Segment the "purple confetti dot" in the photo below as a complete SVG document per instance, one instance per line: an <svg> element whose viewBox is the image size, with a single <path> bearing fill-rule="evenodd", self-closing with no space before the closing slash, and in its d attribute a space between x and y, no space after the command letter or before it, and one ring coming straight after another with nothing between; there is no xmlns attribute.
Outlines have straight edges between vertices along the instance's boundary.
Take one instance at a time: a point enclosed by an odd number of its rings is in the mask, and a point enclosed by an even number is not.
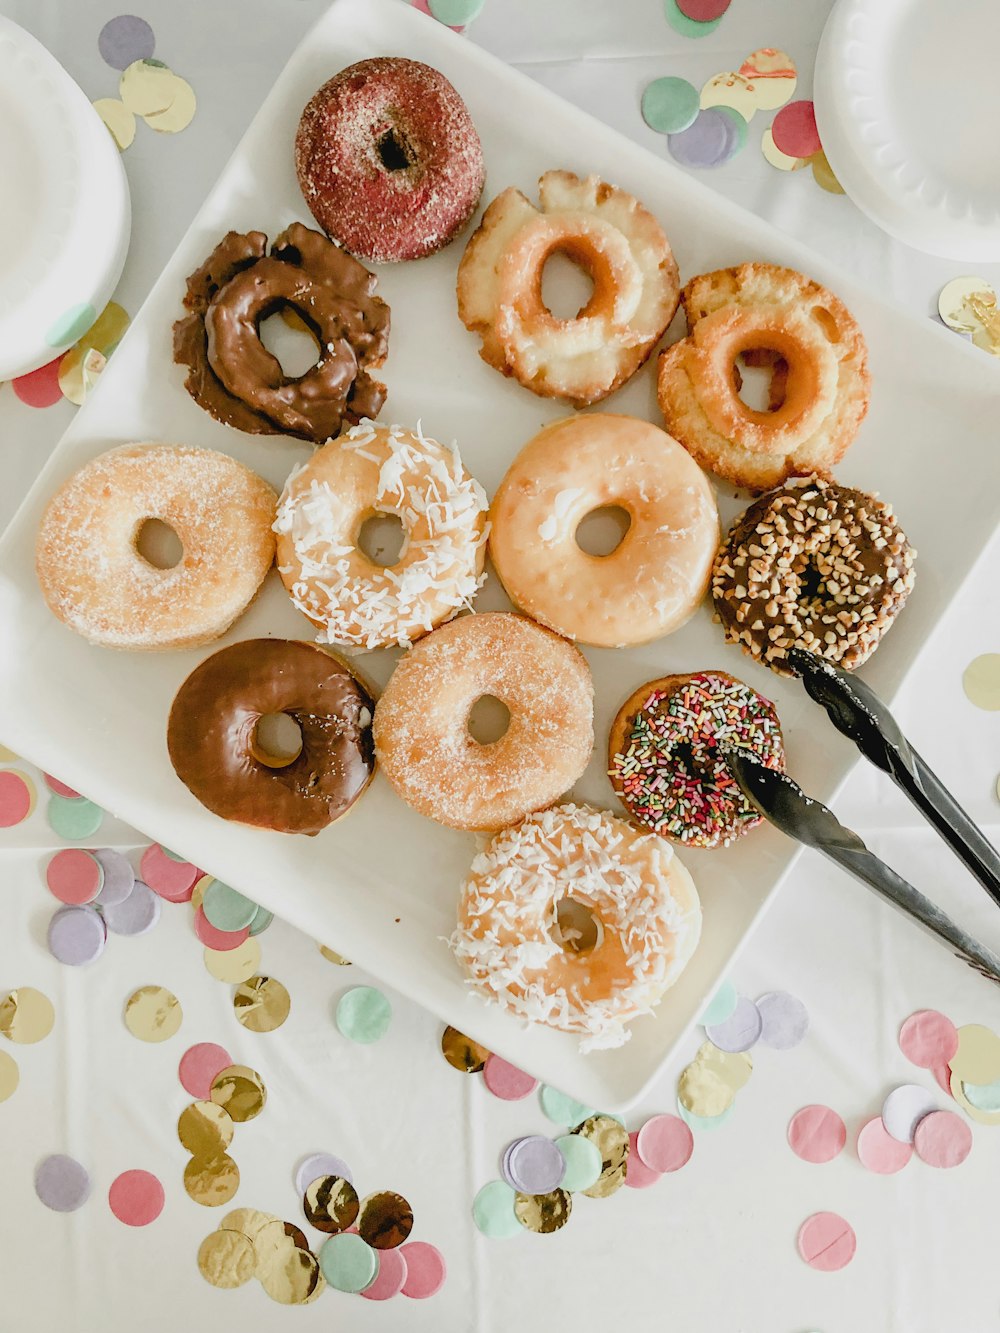
<svg viewBox="0 0 1000 1333"><path fill-rule="evenodd" d="M143 881L136 879L132 891L122 902L109 905L103 909L104 920L111 931L122 936L139 936L153 929L160 919L161 907L161 900Z"/></svg>
<svg viewBox="0 0 1000 1333"><path fill-rule="evenodd" d="M134 870L126 857L121 853L109 848L101 848L92 851L91 855L98 861L104 872L103 885L94 902L98 907L105 908L123 903L131 894L136 882Z"/></svg>
<svg viewBox="0 0 1000 1333"><path fill-rule="evenodd" d="M73 1212L84 1204L91 1193L91 1180L85 1168L73 1158L59 1153L42 1159L35 1171L35 1190L40 1201L52 1210L60 1212Z"/></svg>
<svg viewBox="0 0 1000 1333"><path fill-rule="evenodd" d="M732 1053L740 1052L750 1049L760 1037L763 1024L762 1016L755 1003L745 996L740 996L735 1009L729 1018L721 1023L705 1027L706 1034L715 1046L721 1050Z"/></svg>
<svg viewBox="0 0 1000 1333"><path fill-rule="evenodd" d="M107 932L107 928L99 913L89 906L70 906L58 910L51 919L48 930L48 946L53 956L62 963L73 966L85 965L96 960L104 950Z"/></svg>
<svg viewBox="0 0 1000 1333"><path fill-rule="evenodd" d="M762 1021L760 1040L765 1044L775 1049L789 1049L798 1045L804 1038L808 1030L809 1022L808 1012L802 1002L787 992L779 991L763 995L756 1002Z"/></svg>
<svg viewBox="0 0 1000 1333"><path fill-rule="evenodd" d="M146 20L135 15L123 14L109 20L102 28L98 37L98 46L101 57L113 68L123 70L135 61L152 58L155 48L155 36L152 28Z"/></svg>
<svg viewBox="0 0 1000 1333"><path fill-rule="evenodd" d="M732 149L737 130L733 122L717 108L707 108L700 111L694 122L685 130L667 136L669 149L674 159L682 165L693 167L711 167L723 164L732 154Z"/></svg>
<svg viewBox="0 0 1000 1333"><path fill-rule="evenodd" d="M327 1175L346 1180L349 1184L353 1184L353 1175L346 1162L338 1157L325 1153L315 1153L304 1158L296 1168L295 1179L296 1191L300 1198L304 1196L309 1185L319 1177Z"/></svg>
<svg viewBox="0 0 1000 1333"><path fill-rule="evenodd" d="M509 1184L518 1191L529 1194L545 1194L557 1188L564 1177L566 1162L557 1144L549 1138L539 1135L523 1137L510 1145L504 1156L503 1172Z"/></svg>

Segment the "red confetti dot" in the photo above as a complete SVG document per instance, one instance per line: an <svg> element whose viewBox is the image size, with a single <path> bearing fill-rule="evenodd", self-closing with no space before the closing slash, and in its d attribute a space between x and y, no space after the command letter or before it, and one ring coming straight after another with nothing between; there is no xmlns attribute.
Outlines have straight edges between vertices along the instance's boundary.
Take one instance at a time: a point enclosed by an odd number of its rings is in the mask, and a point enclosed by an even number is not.
<svg viewBox="0 0 1000 1333"><path fill-rule="evenodd" d="M58 382L58 376L61 356L34 371L14 379L12 383L16 396L27 405L36 408L46 408L60 401L62 397L62 392Z"/></svg>
<svg viewBox="0 0 1000 1333"><path fill-rule="evenodd" d="M408 1274L408 1265L406 1257L400 1248L380 1249L378 1273L374 1281L361 1292L362 1297L369 1300L380 1301L389 1299L400 1293L406 1282Z"/></svg>
<svg viewBox="0 0 1000 1333"><path fill-rule="evenodd" d="M438 1248L427 1242L418 1241L405 1244L399 1249L407 1262L407 1278L402 1288L402 1294L413 1299L426 1299L436 1294L445 1283L447 1270L445 1259Z"/></svg>
<svg viewBox="0 0 1000 1333"><path fill-rule="evenodd" d="M538 1086L538 1081L498 1056L491 1054L485 1062L483 1076L486 1086L494 1095L503 1100L520 1100L531 1094Z"/></svg>
<svg viewBox="0 0 1000 1333"><path fill-rule="evenodd" d="M33 792L28 780L21 774L13 770L0 771L0 828L12 827L23 821L31 812L33 805Z"/></svg>
<svg viewBox="0 0 1000 1333"><path fill-rule="evenodd" d="M249 926L234 932L227 932L219 930L211 924L205 915L203 908L199 906L195 914L194 923L195 932L201 942L207 947L214 950L223 952L230 951L238 947L249 938Z"/></svg>
<svg viewBox="0 0 1000 1333"><path fill-rule="evenodd" d="M189 863L176 861L169 857L158 844L152 844L143 854L140 865L140 875L143 881L164 900L176 903L190 901L195 884L200 877L200 869Z"/></svg>
<svg viewBox="0 0 1000 1333"><path fill-rule="evenodd" d="M688 18L696 22L710 22L720 19L726 12L733 0L677 0L677 8Z"/></svg>
<svg viewBox="0 0 1000 1333"><path fill-rule="evenodd" d="M778 111L772 123L771 130L773 142L782 153L795 158L810 158L821 150L821 143L816 123L813 101L799 100L789 103Z"/></svg>
<svg viewBox="0 0 1000 1333"><path fill-rule="evenodd" d="M636 1189L646 1188L655 1184L662 1178L662 1173L654 1170L647 1166L640 1156L637 1146L638 1132L630 1132L629 1137L630 1148L627 1163L625 1178L626 1186Z"/></svg>
<svg viewBox="0 0 1000 1333"><path fill-rule="evenodd" d="M143 1170L130 1170L121 1174L112 1182L108 1197L111 1211L124 1224L135 1227L148 1225L159 1216L164 1204L164 1189L157 1177Z"/></svg>
<svg viewBox="0 0 1000 1333"><path fill-rule="evenodd" d="M178 1073L181 1084L190 1095L200 1100L209 1100L213 1079L224 1069L232 1065L232 1060L228 1052L219 1045L212 1043L200 1043L189 1048L180 1059Z"/></svg>
<svg viewBox="0 0 1000 1333"><path fill-rule="evenodd" d="M104 876L100 863L87 850L72 848L59 851L50 860L46 869L46 882L49 889L58 900L68 905L80 905L92 902L98 895L103 884Z"/></svg>
<svg viewBox="0 0 1000 1333"><path fill-rule="evenodd" d="M43 774L45 782L51 792L67 799L82 799L81 794L56 778L49 774Z"/></svg>

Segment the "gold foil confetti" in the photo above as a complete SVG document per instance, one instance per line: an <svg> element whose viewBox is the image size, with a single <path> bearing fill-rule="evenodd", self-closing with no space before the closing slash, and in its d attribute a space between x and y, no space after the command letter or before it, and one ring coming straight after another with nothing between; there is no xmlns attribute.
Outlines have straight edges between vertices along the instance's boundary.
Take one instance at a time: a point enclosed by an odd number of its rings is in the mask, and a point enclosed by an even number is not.
<svg viewBox="0 0 1000 1333"><path fill-rule="evenodd" d="M994 355L1000 356L1000 310L997 305L996 292L991 288L989 290L972 293L968 298L967 303L970 311L978 322L978 328L973 330L973 343Z"/></svg>
<svg viewBox="0 0 1000 1333"><path fill-rule="evenodd" d="M11 991L0 1005L0 1033L16 1044L33 1044L42 1040L49 1035L54 1025L55 1015L52 1003L43 993L32 987L22 987Z"/></svg>
<svg viewBox="0 0 1000 1333"><path fill-rule="evenodd" d="M274 1215L250 1208L237 1208L226 1215L220 1224L220 1229L226 1229L240 1232L253 1242L262 1229L270 1223L279 1221Z"/></svg>
<svg viewBox="0 0 1000 1333"><path fill-rule="evenodd" d="M943 322L954 330L971 334L973 343L986 351L1000 356L1000 313L997 309L995 290L987 279L977 276L969 275L956 278L945 285L938 297L938 311Z"/></svg>
<svg viewBox="0 0 1000 1333"><path fill-rule="evenodd" d="M125 1008L125 1023L132 1034L142 1041L157 1043L168 1039L174 1035L180 1027L183 1015L180 1004L176 997L164 987L150 985L139 988L127 1000Z"/></svg>
<svg viewBox="0 0 1000 1333"><path fill-rule="evenodd" d="M568 1222L572 1209L572 1197L567 1191L558 1188L546 1194L534 1195L515 1192L514 1211L516 1217L526 1229L538 1233L546 1234L558 1230Z"/></svg>
<svg viewBox="0 0 1000 1333"><path fill-rule="evenodd" d="M754 84L756 107L760 110L774 110L782 106L792 98L797 84L797 70L794 62L786 52L775 48L760 48L749 55L740 66L738 73Z"/></svg>
<svg viewBox="0 0 1000 1333"><path fill-rule="evenodd" d="M678 1081L678 1098L684 1108L694 1114L706 1118L716 1117L724 1113L733 1102L735 1094L733 1088L723 1081L716 1071L702 1063L693 1062L682 1071Z"/></svg>
<svg viewBox="0 0 1000 1333"><path fill-rule="evenodd" d="M357 1220L360 1206L358 1196L352 1185L339 1177L324 1175L311 1182L304 1195L303 1206L307 1221L315 1228L326 1233L336 1233L346 1230Z"/></svg>
<svg viewBox="0 0 1000 1333"><path fill-rule="evenodd" d="M453 1027L447 1026L444 1031L441 1041L441 1048L447 1062L453 1067L465 1073L476 1073L481 1072L490 1053L486 1048L470 1039Z"/></svg>
<svg viewBox="0 0 1000 1333"><path fill-rule="evenodd" d="M269 1224L259 1232L254 1242L256 1257L256 1275L266 1293L277 1302L289 1305L303 1304L313 1296L321 1278L318 1261L308 1248L304 1235L292 1224L276 1221Z"/></svg>
<svg viewBox="0 0 1000 1333"><path fill-rule="evenodd" d="M784 171L794 171L806 166L809 159L791 157L781 152L774 143L771 130L769 127L763 134L761 144L763 156L772 166Z"/></svg>
<svg viewBox="0 0 1000 1333"><path fill-rule="evenodd" d="M177 77L163 62L151 60L136 60L121 73L119 85L120 97L126 108L136 116L144 117L164 112L169 108L176 93L175 81Z"/></svg>
<svg viewBox="0 0 1000 1333"><path fill-rule="evenodd" d="M194 887L190 901L190 907L193 912L197 912L198 908L202 906L203 898L205 890L209 884L213 881L213 876L207 874L198 879Z"/></svg>
<svg viewBox="0 0 1000 1333"><path fill-rule="evenodd" d="M710 1072L734 1092L738 1092L748 1081L752 1072L752 1058L748 1052L727 1052L719 1049L711 1041L705 1041L700 1048L693 1063Z"/></svg>
<svg viewBox="0 0 1000 1333"><path fill-rule="evenodd" d="M121 100L110 98L102 98L93 102L93 106L110 133L120 151L127 149L133 142L136 130L136 122L134 113Z"/></svg>
<svg viewBox="0 0 1000 1333"><path fill-rule="evenodd" d="M959 1040L958 1050L948 1064L952 1073L957 1074L961 1081L974 1085L984 1086L1000 1080L1000 1036L987 1027L977 1024L970 1024L958 1028Z"/></svg>
<svg viewBox="0 0 1000 1333"><path fill-rule="evenodd" d="M221 1071L211 1083L211 1100L226 1109L234 1122L241 1123L254 1119L263 1109L267 1096L266 1089L259 1074L248 1066L234 1065Z"/></svg>
<svg viewBox="0 0 1000 1333"><path fill-rule="evenodd" d="M208 1207L217 1207L229 1202L238 1190L240 1179L238 1165L228 1154L222 1153L216 1156L204 1158L193 1157L186 1167L184 1173L184 1186L189 1196L198 1204Z"/></svg>
<svg viewBox="0 0 1000 1333"><path fill-rule="evenodd" d="M242 1286L254 1276L256 1261L253 1243L244 1233L234 1230L220 1229L205 1237L199 1248L197 1259L199 1270L207 1282L220 1289L232 1289Z"/></svg>
<svg viewBox="0 0 1000 1333"><path fill-rule="evenodd" d="M709 107L726 106L735 110L748 122L758 108L755 84L743 75L735 72L724 72L715 75L704 84L700 93L700 107L704 109Z"/></svg>
<svg viewBox="0 0 1000 1333"><path fill-rule="evenodd" d="M624 1184L627 1168L629 1143L627 1131L618 1121L609 1116L598 1114L586 1119L572 1132L590 1140L598 1149L602 1157L602 1170L600 1176L593 1186L582 1192L589 1197L604 1198L614 1193Z"/></svg>
<svg viewBox="0 0 1000 1333"><path fill-rule="evenodd" d="M16 1090L19 1082L19 1071L16 1061L4 1051L0 1051L0 1103L11 1097Z"/></svg>
<svg viewBox="0 0 1000 1333"><path fill-rule="evenodd" d="M392 1191L380 1191L367 1196L361 1203L357 1223L358 1230L364 1240L375 1249L390 1249L400 1245L409 1237L414 1221L412 1209L404 1197Z"/></svg>
<svg viewBox="0 0 1000 1333"><path fill-rule="evenodd" d="M178 1120L177 1131L181 1143L188 1152L197 1157L205 1158L221 1156L234 1137L234 1122L226 1109L212 1101L195 1101L183 1110Z"/></svg>
<svg viewBox="0 0 1000 1333"><path fill-rule="evenodd" d="M323 945L318 945L319 949L324 958L335 965L342 966L347 966L351 965L350 961L335 951Z"/></svg>
<svg viewBox="0 0 1000 1333"><path fill-rule="evenodd" d="M258 937L251 936L233 950L219 951L205 947L204 952L205 967L213 977L222 982L237 985L246 981L257 973L261 960L261 945Z"/></svg>
<svg viewBox="0 0 1000 1333"><path fill-rule="evenodd" d="M130 318L121 305L112 301L107 305L93 325L61 358L58 375L59 386L64 396L76 405L82 405L103 368L104 361L113 351L129 326ZM95 352L102 360L95 359Z"/></svg>
<svg viewBox="0 0 1000 1333"><path fill-rule="evenodd" d="M822 150L810 159L813 177L818 185L829 193L845 195L845 190L836 177L825 154Z"/></svg>
<svg viewBox="0 0 1000 1333"><path fill-rule="evenodd" d="M144 119L149 127L161 133L178 133L189 125L194 117L197 105L194 90L186 80L171 72L171 82L172 96L169 106L164 110L146 115Z"/></svg>
<svg viewBox="0 0 1000 1333"><path fill-rule="evenodd" d="M276 1030L284 1023L290 1013L290 999L287 989L274 978L263 976L253 976L237 988L233 998L233 1005L236 1018L248 1030L258 1033L266 1033Z"/></svg>

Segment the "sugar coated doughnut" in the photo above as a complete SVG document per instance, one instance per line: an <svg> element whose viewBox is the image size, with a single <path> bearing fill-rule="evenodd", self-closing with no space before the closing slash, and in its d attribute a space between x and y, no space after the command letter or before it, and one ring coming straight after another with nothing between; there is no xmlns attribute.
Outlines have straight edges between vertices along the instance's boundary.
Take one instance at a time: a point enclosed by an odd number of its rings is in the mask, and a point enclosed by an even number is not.
<svg viewBox="0 0 1000 1333"><path fill-rule="evenodd" d="M594 646L617 647L646 642L675 630L689 618L706 592L719 539L719 523L714 493L704 474L677 442L648 422L618 415L591 414L563 419L543 429L521 450L499 487L491 508L490 553L507 594L521 610L568 637ZM589 555L576 543L576 529L587 513L609 505L623 508L631 525L618 547L608 556Z"/></svg>
<svg viewBox="0 0 1000 1333"><path fill-rule="evenodd" d="M405 802L438 822L460 828L494 831L556 801L583 774L593 747L593 686L588 665L579 650L555 634L525 618L508 613L485 613L460 617L423 638L400 660L375 710L374 738L382 771ZM467 730L472 706L486 694L501 700L511 713L507 730L498 740L482 745Z"/></svg>
<svg viewBox="0 0 1000 1333"><path fill-rule="evenodd" d="M697 276L683 289L682 298L690 335L667 349L660 357L658 395L668 428L701 465L739 485L760 489L775 486L791 475L832 468L850 446L868 409L870 384L865 339L839 297L795 270L762 263L750 263ZM780 387L766 412L753 409L740 399L737 358L743 355L747 364L772 364Z"/></svg>
<svg viewBox="0 0 1000 1333"><path fill-rule="evenodd" d="M478 991L523 1018L583 1036L582 1050L619 1046L629 1039L628 1021L650 1012L686 966L699 940L702 917L694 882L667 842L607 812L569 803L528 816L520 825L499 832L474 860L461 890L457 927L451 939L452 950ZM565 929L559 911L568 900L593 918L593 945L583 933Z"/></svg>
<svg viewBox="0 0 1000 1333"><path fill-rule="evenodd" d="M679 299L678 271L668 239L656 219L632 195L593 176L582 179L567 171L555 170L540 177L538 209L516 188L508 187L489 205L463 256L458 272L458 304L461 321L482 339L482 359L542 397L558 397L580 407L603 399L630 378L645 361L673 318ZM559 319L546 308L542 296L542 273L548 257L560 252L584 268L594 283L591 298L574 318Z"/></svg>
<svg viewBox="0 0 1000 1333"><path fill-rule="evenodd" d="M295 142L295 161L301 192L318 223L350 252L376 262L412 260L431 254L448 244L472 216L482 191L485 173L481 143L464 101L440 72L420 62L400 57L377 57L356 63L338 73L319 89L303 111Z"/></svg>
<svg viewBox="0 0 1000 1333"><path fill-rule="evenodd" d="M179 777L203 805L223 818L283 832L315 834L348 811L368 785L374 769L371 724L374 705L371 696L343 662L320 647L298 641L259 639L232 644L207 657L187 678L173 700L166 737L170 759ZM257 725L262 717L282 713L292 718L301 731L301 751L290 762L269 754L258 741Z"/></svg>
<svg viewBox="0 0 1000 1333"><path fill-rule="evenodd" d="M36 544L36 571L45 600L55 615L94 644L125 649L173 649L205 643L223 634L254 598L274 558L275 493L261 478L228 456L213 451L162 444L117 446L93 459L67 480L51 499L42 518ZM145 523L156 518L173 529L184 550L177 565L158 569L141 555L136 544Z"/></svg>
<svg viewBox="0 0 1000 1333"><path fill-rule="evenodd" d="M725 672L707 671L664 677L641 686L623 704L612 725L609 738L609 775L616 794L636 821L660 835L681 844L707 848L728 844L762 822L760 814L749 804L717 749L720 743L750 749L766 767L784 771L784 751L779 721L772 702Z"/></svg>
<svg viewBox="0 0 1000 1333"><path fill-rule="evenodd" d="M280 500L276 520L278 567L293 602L317 627L319 642L370 649L411 642L469 605L484 579L488 503L481 486L464 470L458 452L411 430L366 421L322 448L289 478ZM404 547L391 567L374 563L357 544L364 520L378 513L399 515L405 530Z"/></svg>
<svg viewBox="0 0 1000 1333"><path fill-rule="evenodd" d="M780 673L789 674L783 663L789 649L797 646L851 671L867 661L905 603L915 583L914 553L888 504L859 490L840 486L831 479L818 475L788 480L785 485L761 497L738 518L718 553L712 577L712 594L727 640Z"/></svg>

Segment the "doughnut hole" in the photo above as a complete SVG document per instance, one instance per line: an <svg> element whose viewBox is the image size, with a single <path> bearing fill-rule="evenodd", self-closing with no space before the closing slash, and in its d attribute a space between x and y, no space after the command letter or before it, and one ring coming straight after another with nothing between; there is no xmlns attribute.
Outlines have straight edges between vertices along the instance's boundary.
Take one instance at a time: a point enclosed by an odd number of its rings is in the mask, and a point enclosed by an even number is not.
<svg viewBox="0 0 1000 1333"><path fill-rule="evenodd" d="M148 564L157 570L169 570L180 564L184 555L183 544L177 532L172 526L156 517L149 517L141 522L136 532L134 543L139 556Z"/></svg>
<svg viewBox="0 0 1000 1333"><path fill-rule="evenodd" d="M804 555L799 566L795 571L799 584L796 600L800 613L810 619L816 619L829 609L832 599L827 588L824 575L813 558Z"/></svg>
<svg viewBox="0 0 1000 1333"><path fill-rule="evenodd" d="M468 717L467 728L470 735L479 745L488 746L500 740L506 734L510 724L510 710L502 700L490 694L486 694L479 697L473 704Z"/></svg>
<svg viewBox="0 0 1000 1333"><path fill-rule="evenodd" d="M620 505L605 505L592 510L583 517L575 529L575 542L584 553L599 558L610 556L616 552L624 540L631 526L632 520L630 513Z"/></svg>
<svg viewBox="0 0 1000 1333"><path fill-rule="evenodd" d="M258 327L258 335L262 344L278 361L285 377L290 380L301 378L316 364L320 356L320 346L314 331L294 307L284 306L263 318Z"/></svg>
<svg viewBox="0 0 1000 1333"><path fill-rule="evenodd" d="M263 715L257 721L251 738L250 749L253 756L258 762L270 768L277 769L287 767L297 759L302 750L303 742L301 727L292 715L283 712Z"/></svg>
<svg viewBox="0 0 1000 1333"><path fill-rule="evenodd" d="M785 402L788 380L788 362L777 350L766 347L746 349L735 358L732 367L732 375L734 391L743 403L753 411L761 413L772 413L778 411Z"/></svg>
<svg viewBox="0 0 1000 1333"><path fill-rule="evenodd" d="M378 157L385 170L391 173L408 170L413 164L413 158L409 147L404 137L393 127L377 139L375 147Z"/></svg>
<svg viewBox="0 0 1000 1333"><path fill-rule="evenodd" d="M604 933L602 922L587 905L569 896L564 896L557 903L555 921L550 929L550 936L567 954L576 955L589 953L603 943Z"/></svg>
<svg viewBox="0 0 1000 1333"><path fill-rule="evenodd" d="M579 317L591 303L595 290L594 276L582 251L572 253L557 247L549 253L543 264L541 278L541 303L553 318L560 321L571 321Z"/></svg>
<svg viewBox="0 0 1000 1333"><path fill-rule="evenodd" d="M375 565L382 568L394 566L403 556L406 539L406 531L398 514L386 511L374 511L362 521L354 545Z"/></svg>

